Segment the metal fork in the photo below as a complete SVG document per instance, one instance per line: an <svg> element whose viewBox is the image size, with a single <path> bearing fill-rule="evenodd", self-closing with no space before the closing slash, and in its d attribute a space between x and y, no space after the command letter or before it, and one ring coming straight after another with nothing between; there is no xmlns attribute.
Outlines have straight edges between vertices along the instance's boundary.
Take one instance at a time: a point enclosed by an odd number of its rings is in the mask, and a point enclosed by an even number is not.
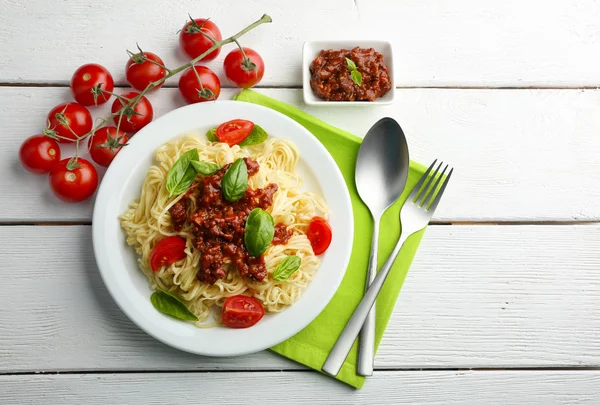
<svg viewBox="0 0 600 405"><path fill-rule="evenodd" d="M437 162L436 158L415 186L400 212L400 220L402 227L402 231L395 247L382 268L372 283L339 337L323 366L322 371L333 376L338 374L354 343L390 271L403 245L409 236L423 229L428 223L436 209L453 172L452 167L437 193L435 191L449 166L447 164L440 174L441 162L430 177L429 175ZM433 187L430 186L437 177ZM427 184L423 185L427 179Z"/></svg>

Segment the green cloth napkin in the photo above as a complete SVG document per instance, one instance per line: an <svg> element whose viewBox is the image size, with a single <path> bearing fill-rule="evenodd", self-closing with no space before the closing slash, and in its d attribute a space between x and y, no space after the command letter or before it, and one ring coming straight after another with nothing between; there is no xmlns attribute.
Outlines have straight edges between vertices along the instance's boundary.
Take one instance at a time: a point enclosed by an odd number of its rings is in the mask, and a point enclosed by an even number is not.
<svg viewBox="0 0 600 405"><path fill-rule="evenodd" d="M354 235L353 248L349 264L343 281L330 303L312 323L291 338L271 348L271 350L314 369L320 371L328 355L359 302L363 298L373 227L373 223L370 213L358 195L354 181L355 163L362 139L356 136L330 125L294 107L251 90L244 90L234 96L235 100L259 104L273 109L290 117L305 127L326 147L337 163L345 179L352 202L354 218ZM376 306L376 351L389 320L404 280L424 232L424 230L409 238L398 257L378 298ZM379 267L380 269L396 243L400 233L399 211L406 198L426 169L418 163L411 162L409 175L405 191L400 199L384 214L380 232ZM356 375L357 345L356 341L340 372L336 378L360 390L366 377Z"/></svg>

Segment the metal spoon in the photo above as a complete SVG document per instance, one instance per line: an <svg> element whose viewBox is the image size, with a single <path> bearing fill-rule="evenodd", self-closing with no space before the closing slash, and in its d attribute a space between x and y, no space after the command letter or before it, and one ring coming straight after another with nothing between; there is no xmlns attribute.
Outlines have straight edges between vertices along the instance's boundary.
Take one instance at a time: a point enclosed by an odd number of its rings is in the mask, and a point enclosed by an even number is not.
<svg viewBox="0 0 600 405"><path fill-rule="evenodd" d="M400 196L405 187L409 171L409 154L406 138L400 126L394 119L386 117L381 119L372 126L365 137L359 150L355 172L355 182L360 197L369 209L374 221L374 226L365 292L376 276L378 259L378 238L381 216ZM373 306L370 313L365 322L359 337L357 374L364 376L369 376L373 374L374 351L375 341L375 306Z"/></svg>

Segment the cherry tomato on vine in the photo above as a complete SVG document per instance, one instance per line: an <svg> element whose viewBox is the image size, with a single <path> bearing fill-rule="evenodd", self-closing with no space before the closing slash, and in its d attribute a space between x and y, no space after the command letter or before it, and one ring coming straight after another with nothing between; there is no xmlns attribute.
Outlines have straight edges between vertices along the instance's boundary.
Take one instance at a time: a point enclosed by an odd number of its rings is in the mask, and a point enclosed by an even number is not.
<svg viewBox="0 0 600 405"><path fill-rule="evenodd" d="M111 95L102 91L112 92L114 88L114 81L112 76L107 69L100 65L91 63L83 65L76 70L72 76L70 86L74 99L79 103L85 106L99 105L103 104L109 100Z"/></svg>
<svg viewBox="0 0 600 405"><path fill-rule="evenodd" d="M202 33L206 34L216 41L222 41L222 36L220 31L216 24L209 20L200 18L187 22L181 30L179 38L179 44L184 53L192 59L194 59L202 54L213 46L213 42ZM200 60L207 62L215 59L220 54L220 48L218 48L213 51Z"/></svg>
<svg viewBox="0 0 600 405"><path fill-rule="evenodd" d="M332 240L332 231L330 226L325 219L321 217L315 216L311 221L308 227L307 236L311 244L313 251L315 255L319 255L325 252L328 248Z"/></svg>
<svg viewBox="0 0 600 405"><path fill-rule="evenodd" d="M137 54L131 55L126 65L126 77L129 84L134 88L141 91L145 89L149 84L165 77L167 73L162 59L155 54L150 52L141 52ZM164 82L156 86L153 90L160 88ZM159 66L151 61L158 63L163 66Z"/></svg>
<svg viewBox="0 0 600 405"><path fill-rule="evenodd" d="M161 267L169 265L185 258L186 256L185 250L186 244L186 240L178 236L169 236L159 241L154 247L151 254L150 261L151 268L153 272L159 271Z"/></svg>
<svg viewBox="0 0 600 405"><path fill-rule="evenodd" d="M144 96L142 96L138 103L133 107L126 107L122 116L115 116L113 119L116 125L119 129L128 133L135 133L152 121L153 117L153 109L149 100ZM111 110L112 114L116 114L127 105L130 100L138 96L140 93L132 92L128 92L119 97L113 102Z"/></svg>
<svg viewBox="0 0 600 405"><path fill-rule="evenodd" d="M243 50L246 57L244 58L242 51L238 48L231 51L226 57L224 61L224 69L226 76L231 83L240 88L251 88L262 80L264 73L264 63L262 57L255 51L249 48L244 47Z"/></svg>
<svg viewBox="0 0 600 405"><path fill-rule="evenodd" d="M182 95L188 104L216 100L219 96L221 87L219 78L212 70L204 66L194 66L193 68L189 68L181 75L178 86Z"/></svg>
<svg viewBox="0 0 600 405"><path fill-rule="evenodd" d="M241 119L236 119L234 120L228 121L218 126L216 132L216 136L220 142L226 143L230 146L232 146L240 143L248 137L254 128L254 123L250 121Z"/></svg>
<svg viewBox="0 0 600 405"><path fill-rule="evenodd" d="M233 328L245 328L255 325L264 315L264 309L260 301L255 298L242 295L236 295L227 298L225 301L222 312L222 321L224 325Z"/></svg>
<svg viewBox="0 0 600 405"><path fill-rule="evenodd" d="M50 171L49 178L50 187L56 196L63 201L72 203L84 201L93 195L97 188L98 184L98 175L94 166L88 160L79 157L75 163L75 167L71 167L71 158L66 158L57 163Z"/></svg>
<svg viewBox="0 0 600 405"><path fill-rule="evenodd" d="M21 163L25 169L32 173L41 174L48 173L56 163L60 161L61 152L58 143L53 139L44 135L34 135L25 140L21 146L19 152L19 156Z"/></svg>
<svg viewBox="0 0 600 405"><path fill-rule="evenodd" d="M48 127L44 132L46 135L57 138L58 142L63 143L70 143L75 141L78 136L82 136L91 131L93 123L92 117L89 111L85 107L78 103L74 102L67 102L59 105L53 108L49 113L47 117Z"/></svg>
<svg viewBox="0 0 600 405"><path fill-rule="evenodd" d="M121 149L128 142L128 137L126 133L119 130L117 134L117 128L112 126L103 127L98 130L89 138L88 147L91 158L99 165L106 167L108 167L114 158Z"/></svg>

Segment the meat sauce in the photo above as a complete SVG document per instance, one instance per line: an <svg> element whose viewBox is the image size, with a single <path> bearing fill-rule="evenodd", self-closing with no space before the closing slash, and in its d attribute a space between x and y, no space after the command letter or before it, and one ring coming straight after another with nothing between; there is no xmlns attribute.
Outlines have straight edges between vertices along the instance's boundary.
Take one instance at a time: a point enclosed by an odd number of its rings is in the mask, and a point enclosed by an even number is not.
<svg viewBox="0 0 600 405"><path fill-rule="evenodd" d="M273 196L278 189L277 185L272 183L263 188L252 189L248 188L244 196L239 200L232 203L224 200L221 190L221 182L224 175L231 164L225 166L213 175L203 177L188 193L195 194L197 209L188 216L188 194L169 209L174 229L179 232L188 220L193 224L193 231L196 236L194 244L201 254L200 267L197 277L201 281L211 284L226 276L227 271L224 265L226 261L231 263L235 266L242 277L248 277L254 280L261 281L265 278L267 273L263 258L250 256L245 247L243 239L245 231L246 220L250 212L256 208L267 209L272 205ZM286 244L292 233L284 224L277 224L275 228L275 236L273 243ZM259 164L253 160L244 157L249 178L259 171Z"/></svg>
<svg viewBox="0 0 600 405"><path fill-rule="evenodd" d="M351 50L343 49L337 51L333 50L322 50L310 65L311 78L310 82L312 90L321 99L329 101L374 101L391 90L391 81L389 76L388 69L383 60L383 55L377 52L372 48L364 48L356 47ZM352 59L362 76L362 83L359 87L352 79L346 58Z"/></svg>

